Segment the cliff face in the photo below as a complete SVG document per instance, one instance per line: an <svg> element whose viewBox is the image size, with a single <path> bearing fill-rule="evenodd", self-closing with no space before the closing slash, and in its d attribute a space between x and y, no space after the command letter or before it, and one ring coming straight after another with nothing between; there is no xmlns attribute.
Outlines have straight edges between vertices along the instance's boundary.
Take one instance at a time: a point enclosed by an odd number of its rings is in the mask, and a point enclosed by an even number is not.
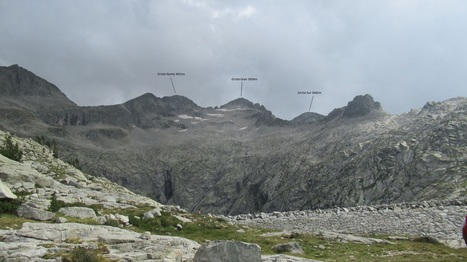
<svg viewBox="0 0 467 262"><path fill-rule="evenodd" d="M467 125L467 98L457 98L437 103L429 103L423 108L395 116L384 113L380 104L369 95L357 96L344 107L336 109L327 116L310 113L304 114L291 121L280 120L264 107L244 99L238 99L218 108L201 108L189 99L179 96L159 98L151 94L145 94L120 105L93 107L56 107L38 112L24 109L20 112L29 116L29 129L22 128L6 113L11 109L4 107L0 112L3 116L0 123L4 128L26 136L44 135L59 142L60 158L68 160L77 158L85 171L96 176L102 176L163 203L180 205L188 210L230 214L264 211L310 209L338 206L353 206L456 197L465 193L462 185L465 181L467 150L465 132Z"/></svg>

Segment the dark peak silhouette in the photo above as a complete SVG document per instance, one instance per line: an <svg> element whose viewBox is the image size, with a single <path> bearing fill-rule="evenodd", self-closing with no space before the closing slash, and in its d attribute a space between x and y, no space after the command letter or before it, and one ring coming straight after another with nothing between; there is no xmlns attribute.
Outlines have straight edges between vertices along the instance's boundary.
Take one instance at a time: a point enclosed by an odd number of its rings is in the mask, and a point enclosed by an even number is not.
<svg viewBox="0 0 467 262"><path fill-rule="evenodd" d="M0 66L0 92L3 97L11 97L20 100L29 100L27 104L34 107L53 107L57 105L64 106L76 106L76 104L67 98L65 94L60 91L57 87L42 78L37 76L33 73L15 64L7 67ZM36 99L31 99L27 97L36 97Z"/></svg>
<svg viewBox="0 0 467 262"><path fill-rule="evenodd" d="M380 114L379 113L384 114L380 102L375 102L372 96L368 94L364 95L359 95L355 97L352 101L348 102L347 106L335 109L325 117L326 121L342 118L350 118L361 117L366 116L372 113Z"/></svg>

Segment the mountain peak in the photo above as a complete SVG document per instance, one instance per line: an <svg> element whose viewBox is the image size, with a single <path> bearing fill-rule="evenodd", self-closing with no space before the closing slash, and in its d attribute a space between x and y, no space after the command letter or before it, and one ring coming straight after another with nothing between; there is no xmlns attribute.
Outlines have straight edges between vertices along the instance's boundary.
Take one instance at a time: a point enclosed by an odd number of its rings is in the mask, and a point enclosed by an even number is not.
<svg viewBox="0 0 467 262"><path fill-rule="evenodd" d="M375 102L372 96L368 94L364 95L360 95L356 96L353 100L348 102L347 106L335 109L325 117L326 120L331 120L339 118L349 118L362 117L374 112L384 113L383 112L380 102Z"/></svg>
<svg viewBox="0 0 467 262"><path fill-rule="evenodd" d="M347 106L344 111L343 114L344 117L351 118L355 117L364 116L368 114L372 111L382 111L382 108L380 103L379 102L375 102L372 96L368 94L364 95L359 95L355 97L352 101L348 102Z"/></svg>
<svg viewBox="0 0 467 262"><path fill-rule="evenodd" d="M233 100L222 106L220 107L224 108L241 107L254 108L258 108L260 107L259 104L255 104L252 102L244 98L238 98L234 100Z"/></svg>
<svg viewBox="0 0 467 262"><path fill-rule="evenodd" d="M57 87L42 78L37 76L33 73L15 64L7 67L0 66L0 92L3 97L7 97L18 98L22 100L30 102L29 104L34 104L34 106L45 107L49 107L57 105L64 106L75 106L77 105L67 98L65 94L60 91ZM37 97L39 99L26 99L32 96Z"/></svg>

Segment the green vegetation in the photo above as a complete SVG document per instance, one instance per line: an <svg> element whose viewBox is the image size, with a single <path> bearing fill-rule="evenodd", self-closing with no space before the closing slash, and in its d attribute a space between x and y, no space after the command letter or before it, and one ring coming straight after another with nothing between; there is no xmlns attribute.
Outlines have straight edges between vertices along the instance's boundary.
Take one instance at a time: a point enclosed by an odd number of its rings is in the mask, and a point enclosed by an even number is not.
<svg viewBox="0 0 467 262"><path fill-rule="evenodd" d="M62 257L62 262L103 262L110 261L103 257L103 251L100 249L94 249L82 247L75 247L71 252L71 253Z"/></svg>
<svg viewBox="0 0 467 262"><path fill-rule="evenodd" d="M4 145L0 147L0 154L1 154L8 158L20 162L22 157L23 153L23 152L19 147L17 143L14 143L10 134L6 134L4 142Z"/></svg>
<svg viewBox="0 0 467 262"><path fill-rule="evenodd" d="M1 214L0 215L0 229L7 229L11 228L14 229L18 229L22 227L23 223L27 222L31 222L32 220L27 219L19 217L15 214L16 215L5 213Z"/></svg>
<svg viewBox="0 0 467 262"><path fill-rule="evenodd" d="M18 199L3 199L1 200L0 201L0 214L16 214L16 211L18 208L22 203L22 201Z"/></svg>
<svg viewBox="0 0 467 262"><path fill-rule="evenodd" d="M173 216L168 212L161 212L161 216L153 218L143 220L140 215L138 218L135 216L129 216L130 224L139 229L139 231L149 231L156 234L171 234L176 231L175 226L178 224L182 224L182 221Z"/></svg>
<svg viewBox="0 0 467 262"><path fill-rule="evenodd" d="M290 238L273 236L274 237L263 237L262 234L274 231L265 229L251 228L240 225L231 225L222 219L200 215L191 215L192 223L183 223L183 230L177 230L172 226L164 227L158 218L146 220L138 220L130 217L130 221L134 226L136 231L149 231L156 234L163 234L184 237L198 242L203 243L209 240L233 240L259 244L263 254L274 254L271 247L277 244L291 242L298 242L305 253L302 257L326 261L428 261L432 260L437 261L467 261L467 249L453 249L441 244L434 243L430 238L418 238L411 240L396 240L394 245L388 244L379 244L367 245L349 242L345 243L327 240L319 236L308 234L293 234ZM376 236L376 237L384 240L387 236ZM168 224L174 225L174 221Z"/></svg>

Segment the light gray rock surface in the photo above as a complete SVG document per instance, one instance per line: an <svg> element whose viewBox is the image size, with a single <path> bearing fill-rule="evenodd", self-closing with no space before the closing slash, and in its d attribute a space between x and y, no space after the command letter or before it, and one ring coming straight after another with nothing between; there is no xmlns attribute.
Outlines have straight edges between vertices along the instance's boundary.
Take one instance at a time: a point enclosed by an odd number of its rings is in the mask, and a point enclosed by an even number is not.
<svg viewBox="0 0 467 262"><path fill-rule="evenodd" d="M35 220L43 221L47 220L51 220L55 215L53 212L45 211L47 210L40 209L32 205L31 206L31 202L26 202L21 205L17 210L17 216Z"/></svg>
<svg viewBox="0 0 467 262"><path fill-rule="evenodd" d="M17 199L17 196L13 193L11 192L10 188L6 185L0 180L0 200L3 199Z"/></svg>
<svg viewBox="0 0 467 262"><path fill-rule="evenodd" d="M6 261L18 261L13 259L29 258L29 261L39 261L41 257L48 253L52 253L58 250L69 250L76 246L87 246L97 248L97 243L101 243L107 248L108 252L105 256L111 260L126 261L184 261L192 259L199 245L195 242L190 240L178 237L147 235L141 239L141 234L132 231L110 226L88 225L73 223L54 224L42 223L24 223L22 228L18 230L0 231L0 237L2 237L2 243L0 246L0 258L4 257L11 260ZM76 244L71 244L77 241L80 242Z"/></svg>
<svg viewBox="0 0 467 262"><path fill-rule="evenodd" d="M66 216L74 217L83 219L88 218L96 219L97 217L95 212L93 209L85 207L63 207L58 210L59 213L61 213Z"/></svg>
<svg viewBox="0 0 467 262"><path fill-rule="evenodd" d="M255 244L233 241L211 241L201 246L197 251L194 257L193 262L242 262L246 261L253 262L261 262L261 251L259 246Z"/></svg>

